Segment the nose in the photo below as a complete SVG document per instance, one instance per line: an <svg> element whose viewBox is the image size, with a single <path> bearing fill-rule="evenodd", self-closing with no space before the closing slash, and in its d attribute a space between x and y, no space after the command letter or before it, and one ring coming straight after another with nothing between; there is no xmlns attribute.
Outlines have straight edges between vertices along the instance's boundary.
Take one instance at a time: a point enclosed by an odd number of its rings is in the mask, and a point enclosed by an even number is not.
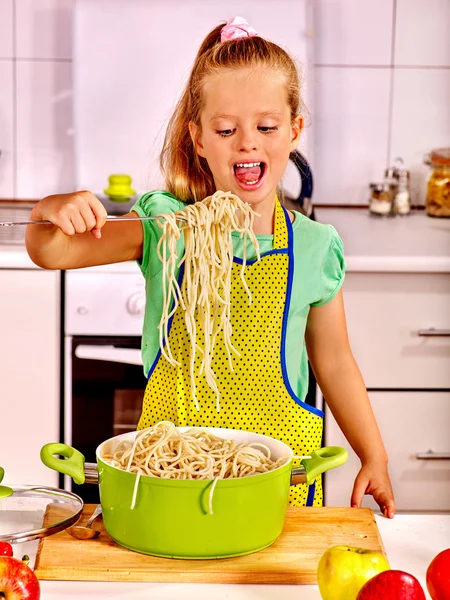
<svg viewBox="0 0 450 600"><path fill-rule="evenodd" d="M240 130L237 142L239 151L244 153L254 151L258 149L257 132L252 128L248 128Z"/></svg>

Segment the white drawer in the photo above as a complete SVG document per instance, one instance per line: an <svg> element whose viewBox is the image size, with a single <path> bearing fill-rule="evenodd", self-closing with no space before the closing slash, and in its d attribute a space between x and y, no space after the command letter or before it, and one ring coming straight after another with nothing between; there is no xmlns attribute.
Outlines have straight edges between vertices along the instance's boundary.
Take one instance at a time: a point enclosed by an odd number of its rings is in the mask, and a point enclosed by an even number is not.
<svg viewBox="0 0 450 600"><path fill-rule="evenodd" d="M450 392L370 392L370 398L389 458L389 469L398 510L407 511L450 511L450 504ZM354 480L360 468L360 461L351 448L340 430L327 407L325 413L325 445L340 445L349 449L349 460L345 465L325 475L325 501L327 506L349 506ZM417 458L418 454L427 455L428 451L449 457L445 458ZM370 497L365 497L363 505L378 509L377 504Z"/></svg>
<svg viewBox="0 0 450 600"><path fill-rule="evenodd" d="M450 336L429 336L419 335L420 331L429 330L450 331L450 274L348 273L343 288L349 336L354 355L368 388L377 389L413 388L426 389L438 388L443 389L450 388Z"/></svg>

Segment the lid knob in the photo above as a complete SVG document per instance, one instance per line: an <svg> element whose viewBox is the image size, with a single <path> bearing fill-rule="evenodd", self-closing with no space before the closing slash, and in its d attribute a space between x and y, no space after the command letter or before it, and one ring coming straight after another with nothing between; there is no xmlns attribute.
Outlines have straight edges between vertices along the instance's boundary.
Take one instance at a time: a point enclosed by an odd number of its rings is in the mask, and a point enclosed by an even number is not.
<svg viewBox="0 0 450 600"><path fill-rule="evenodd" d="M127 202L136 192L132 189L131 185L132 179L129 175L121 174L113 174L108 177L109 186L103 191L111 200L119 202Z"/></svg>

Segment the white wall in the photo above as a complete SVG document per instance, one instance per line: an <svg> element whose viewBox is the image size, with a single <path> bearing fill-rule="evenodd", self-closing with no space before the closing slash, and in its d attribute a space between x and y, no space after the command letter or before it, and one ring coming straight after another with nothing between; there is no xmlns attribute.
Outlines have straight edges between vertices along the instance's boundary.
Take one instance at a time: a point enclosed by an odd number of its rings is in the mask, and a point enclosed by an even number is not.
<svg viewBox="0 0 450 600"><path fill-rule="evenodd" d="M316 41L315 98L314 122L316 127L314 172L316 183L314 201L324 203L367 204L369 181L380 181L386 165L398 156L403 157L412 175L413 202L424 204L425 185L428 169L423 163L423 155L433 148L450 145L450 4L450 0L315 0Z"/></svg>
<svg viewBox="0 0 450 600"><path fill-rule="evenodd" d="M367 202L368 182L379 180L387 163L398 155L402 156L411 170L415 201L423 203L424 185L427 169L422 163L423 155L432 148L450 144L450 38L448 34L450 0L312 0L315 14L315 52L316 68L313 76L314 98L312 113L316 154L311 158L316 182L314 197L316 203L358 204ZM0 0L0 198L38 198L51 193L69 191L74 187L74 168L73 164L71 28L73 0Z"/></svg>

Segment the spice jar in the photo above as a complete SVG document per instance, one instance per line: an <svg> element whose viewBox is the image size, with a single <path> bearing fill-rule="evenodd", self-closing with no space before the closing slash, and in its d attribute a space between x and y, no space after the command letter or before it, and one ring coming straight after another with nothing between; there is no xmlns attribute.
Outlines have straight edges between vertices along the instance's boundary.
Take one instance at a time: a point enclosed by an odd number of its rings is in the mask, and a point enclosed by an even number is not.
<svg viewBox="0 0 450 600"><path fill-rule="evenodd" d="M392 194L389 183L385 182L386 183L370 183L371 193L369 204L369 210L371 214L382 216L386 216L390 215L392 208Z"/></svg>
<svg viewBox="0 0 450 600"><path fill-rule="evenodd" d="M434 149L430 154L425 157L424 162L432 167L432 171L427 184L426 210L428 215L435 217L450 217L450 148Z"/></svg>
<svg viewBox="0 0 450 600"><path fill-rule="evenodd" d="M397 178L398 183L393 202L393 212L397 215L408 215L410 212L410 197L409 178L409 174L406 170L402 169L398 171Z"/></svg>

